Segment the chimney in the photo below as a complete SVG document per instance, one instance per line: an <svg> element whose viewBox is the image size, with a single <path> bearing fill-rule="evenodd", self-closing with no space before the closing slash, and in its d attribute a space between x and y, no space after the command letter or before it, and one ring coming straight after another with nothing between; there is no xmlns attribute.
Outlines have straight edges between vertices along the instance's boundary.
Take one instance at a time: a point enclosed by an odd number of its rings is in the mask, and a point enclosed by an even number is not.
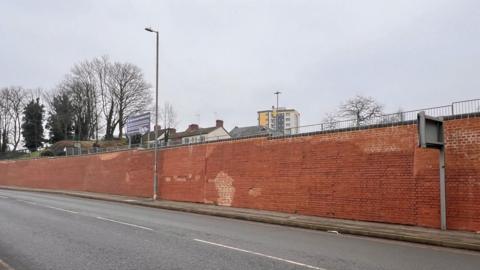
<svg viewBox="0 0 480 270"><path fill-rule="evenodd" d="M217 128L222 127L223 127L223 120L216 120L216 126Z"/></svg>
<svg viewBox="0 0 480 270"><path fill-rule="evenodd" d="M199 125L197 124L190 124L187 130L185 131L189 132L194 131L199 129Z"/></svg>
<svg viewBox="0 0 480 270"><path fill-rule="evenodd" d="M153 132L154 130L154 133L157 129L160 133L161 129L161 126L159 125L155 125L154 128Z"/></svg>

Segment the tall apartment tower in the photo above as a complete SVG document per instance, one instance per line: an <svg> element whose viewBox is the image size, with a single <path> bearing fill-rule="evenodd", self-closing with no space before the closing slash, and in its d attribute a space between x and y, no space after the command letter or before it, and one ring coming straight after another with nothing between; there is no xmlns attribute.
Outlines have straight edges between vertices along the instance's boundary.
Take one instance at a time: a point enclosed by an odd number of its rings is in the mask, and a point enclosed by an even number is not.
<svg viewBox="0 0 480 270"><path fill-rule="evenodd" d="M288 109L284 107L279 107L277 112L276 108L272 107L272 109L268 110L258 111L258 125L261 126L267 127L278 132L289 135L298 133L298 128L300 124L300 113L294 109ZM278 127L276 126L278 121Z"/></svg>

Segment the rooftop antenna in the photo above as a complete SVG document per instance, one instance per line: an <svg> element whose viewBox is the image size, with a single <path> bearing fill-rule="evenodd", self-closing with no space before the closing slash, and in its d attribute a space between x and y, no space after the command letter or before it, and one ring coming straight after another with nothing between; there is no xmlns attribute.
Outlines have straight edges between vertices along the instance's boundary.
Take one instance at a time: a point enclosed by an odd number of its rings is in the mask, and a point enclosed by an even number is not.
<svg viewBox="0 0 480 270"><path fill-rule="evenodd" d="M196 116L197 120L197 124L200 125L200 115L201 117L200 113L197 113Z"/></svg>
<svg viewBox="0 0 480 270"><path fill-rule="evenodd" d="M279 95L282 93L280 91L277 91L273 93L276 95L276 105L278 111L279 103Z"/></svg>

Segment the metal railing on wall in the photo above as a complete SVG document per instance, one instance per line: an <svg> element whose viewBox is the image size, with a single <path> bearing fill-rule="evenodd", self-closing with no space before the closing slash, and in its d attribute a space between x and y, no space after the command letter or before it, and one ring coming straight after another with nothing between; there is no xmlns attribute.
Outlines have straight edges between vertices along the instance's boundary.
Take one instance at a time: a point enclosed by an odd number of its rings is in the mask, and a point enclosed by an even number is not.
<svg viewBox="0 0 480 270"><path fill-rule="evenodd" d="M408 111L401 111L396 113L380 115L362 120L352 119L336 121L326 121L322 123L293 127L280 131L273 131L269 134L260 136L269 136L273 138L279 138L312 133L327 132L333 132L345 130L351 130L398 125L403 124L414 123L417 118L417 114L422 111L425 111L427 115L438 117L454 117L458 118L465 117L480 116L480 99L474 99L455 102L449 105ZM96 154L129 150L135 149L140 150L153 149L155 146L155 141L145 143L105 147L67 147L64 156L72 156ZM216 141L231 140L240 140L246 138L232 138L228 135L223 136L209 137L205 139L201 139L201 137L197 137L193 140L175 140L173 139L167 142L161 140L157 143L159 148L166 148L180 146L202 144ZM20 158L30 158L26 156Z"/></svg>
<svg viewBox="0 0 480 270"><path fill-rule="evenodd" d="M126 145L106 147L92 147L88 148L76 147L69 147L66 149L65 156L73 156L95 154L113 152L129 150L135 149L138 150L146 150L155 148L155 141L149 141L151 142L136 144ZM193 145L206 143L211 142L231 139L232 136L226 135L224 136L210 136L204 140L197 138L194 140L189 139L188 142L184 140L170 140L166 142L163 140L158 140L158 148L166 148L179 146L186 145Z"/></svg>
<svg viewBox="0 0 480 270"><path fill-rule="evenodd" d="M281 132L277 132L272 134L273 137L279 137L328 131L333 132L347 129L349 130L369 128L379 126L398 125L404 123L412 122L416 121L419 112L424 111L428 115L436 117L451 117L455 116L462 117L469 117L477 113L480 113L480 99L474 99L457 102L454 102L450 105L407 111L401 111L396 113L380 115L368 118L369 119L352 119L336 121L326 121L322 123L310 125L299 126L288 128Z"/></svg>

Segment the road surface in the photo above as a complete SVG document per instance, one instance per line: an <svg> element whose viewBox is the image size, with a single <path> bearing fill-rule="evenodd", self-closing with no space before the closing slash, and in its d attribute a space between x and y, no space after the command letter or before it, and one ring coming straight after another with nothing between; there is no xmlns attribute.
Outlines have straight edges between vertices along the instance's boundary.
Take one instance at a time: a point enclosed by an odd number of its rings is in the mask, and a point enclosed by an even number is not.
<svg viewBox="0 0 480 270"><path fill-rule="evenodd" d="M16 270L71 269L232 269L313 269L326 270L349 269L393 269L404 270L413 269L458 270L467 269L480 270L480 253L393 241L345 235L245 221L142 207L138 206L41 193L0 190L0 259Z"/></svg>

